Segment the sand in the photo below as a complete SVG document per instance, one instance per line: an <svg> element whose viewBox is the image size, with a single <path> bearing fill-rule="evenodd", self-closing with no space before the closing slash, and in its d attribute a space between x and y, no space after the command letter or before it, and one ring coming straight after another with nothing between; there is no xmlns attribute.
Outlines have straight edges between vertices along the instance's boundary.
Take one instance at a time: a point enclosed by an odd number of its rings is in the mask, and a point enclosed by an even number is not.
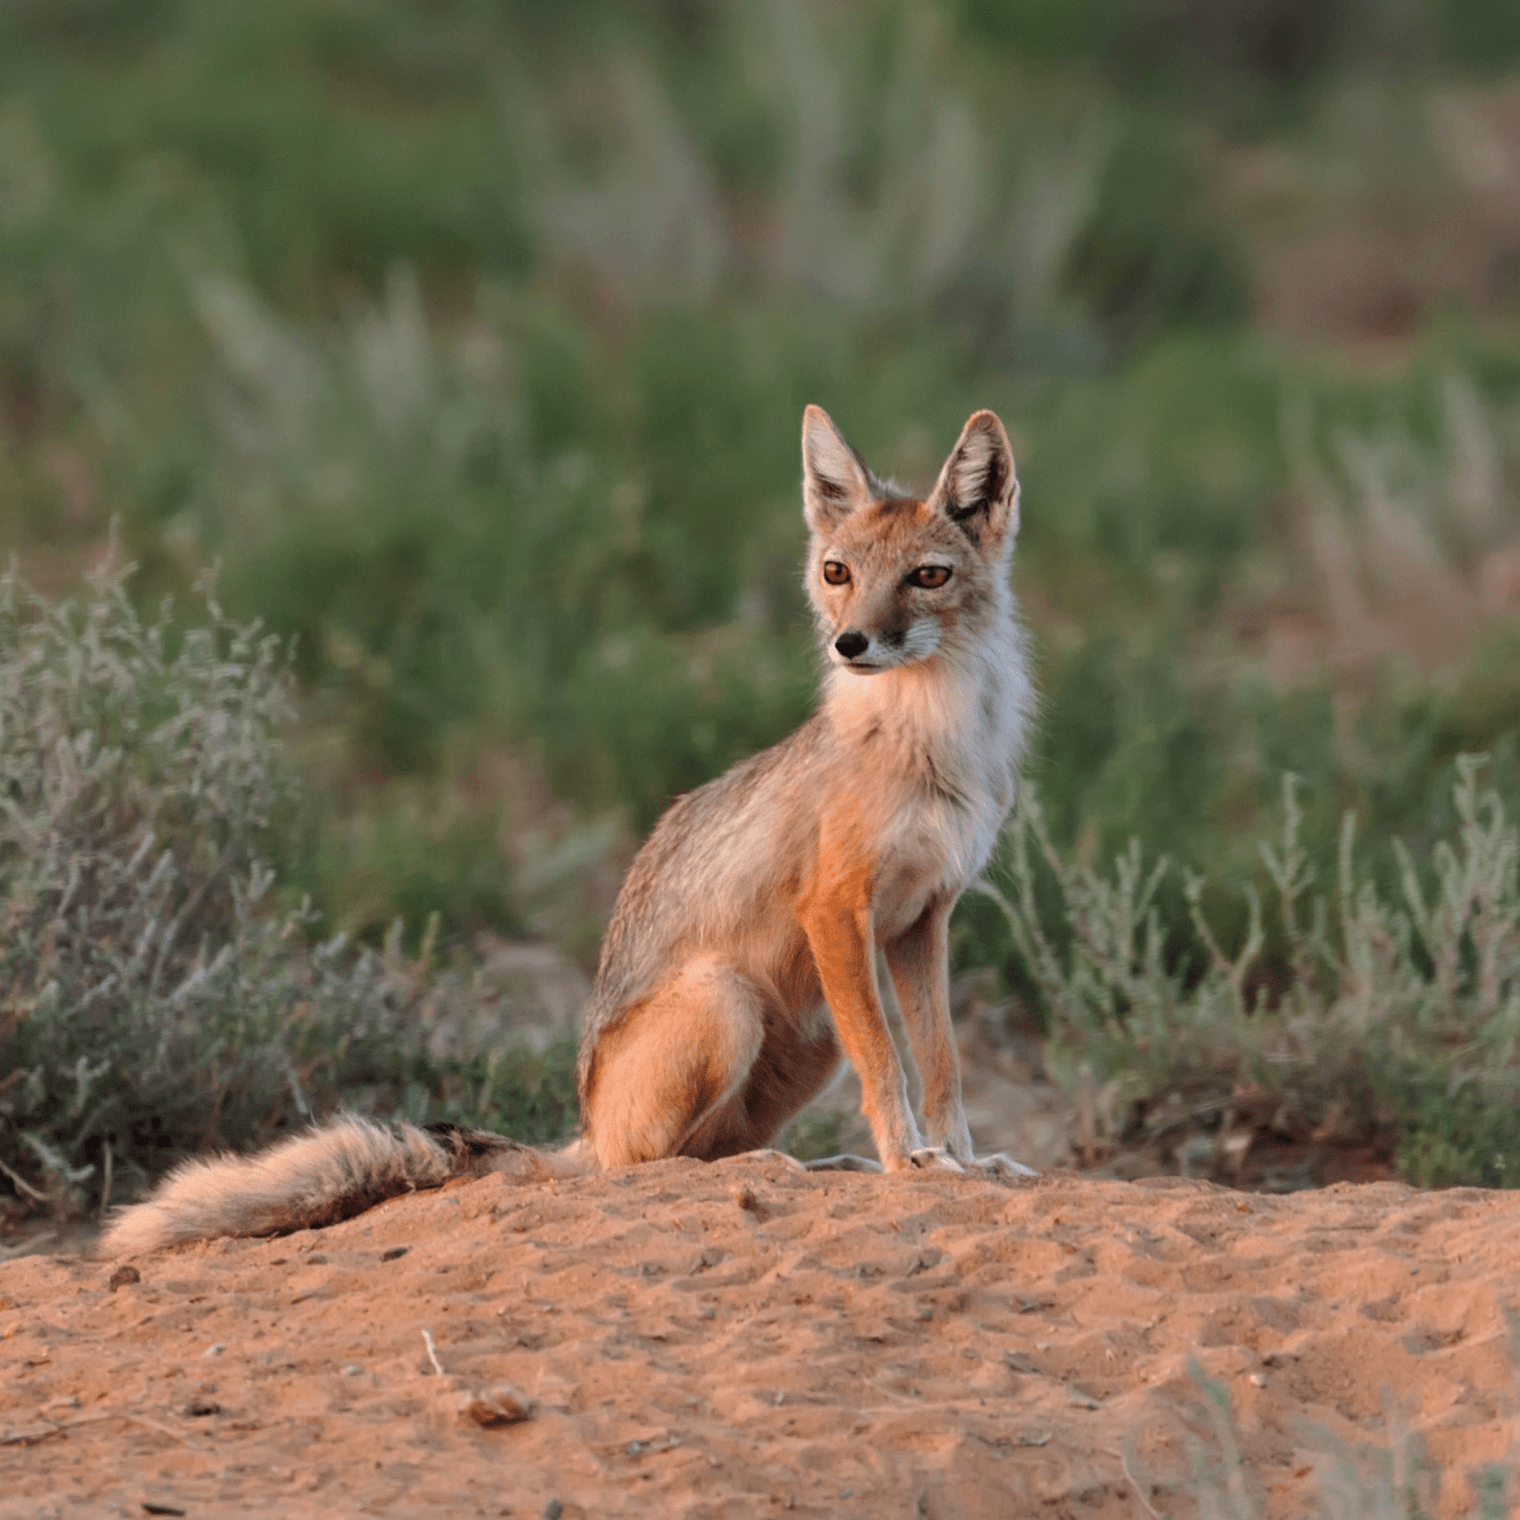
<svg viewBox="0 0 1520 1520"><path fill-rule="evenodd" d="M1390 1443L1390 1414L1417 1434L1445 1477L1433 1512L1448 1517L1473 1508L1475 1470L1513 1457L1520 1431L1506 1308L1520 1297L1520 1194L1350 1184L1274 1198L1176 1178L1127 1183L1056 1174L1029 1184L937 1175L802 1174L773 1156L709 1164L677 1160L568 1182L522 1186L495 1177L401 1199L334 1228L272 1240L219 1242L137 1259L131 1271L83 1256L24 1256L0 1267L0 1515L353 1515L989 1517L1192 1513L1186 1484L1221 1457L1189 1359L1231 1399L1246 1483L1270 1517L1318 1513L1318 1466L1336 1440L1371 1474Z"/></svg>

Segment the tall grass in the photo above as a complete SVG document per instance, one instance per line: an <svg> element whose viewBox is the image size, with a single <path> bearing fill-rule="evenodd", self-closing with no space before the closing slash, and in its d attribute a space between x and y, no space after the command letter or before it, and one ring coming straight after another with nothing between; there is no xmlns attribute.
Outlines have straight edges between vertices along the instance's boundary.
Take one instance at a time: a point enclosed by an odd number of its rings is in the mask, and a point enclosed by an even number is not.
<svg viewBox="0 0 1520 1520"><path fill-rule="evenodd" d="M225 616L210 598L200 627L139 618L125 594L123 570L99 569L82 597L52 604L10 573L0 580L0 923L0 1163L19 1200L66 1212L132 1189L179 1154L219 1143L249 1144L345 1103L365 1110L437 1117L476 1116L540 1139L559 1135L574 1114L566 1043L537 1058L500 1042L486 1052L431 1037L448 1022L479 1022L510 999L488 981L434 968L430 942L413 961L401 956L398 931L382 953L353 949L342 935L310 943L314 914L274 909L270 859L295 786L278 734L291 713L287 665L279 640Z"/></svg>
<svg viewBox="0 0 1520 1520"><path fill-rule="evenodd" d="M1169 935L1156 902L1171 862L1146 862L1136 840L1106 874L1073 861L1053 844L1036 799L1026 796L1015 819L1005 888L989 884L1044 1001L1052 1033L1052 1069L1080 1113L1080 1149L1090 1162L1136 1141L1238 1177L1257 1138L1391 1141L1401 1170L1418 1183L1514 1185L1520 1166L1520 833L1496 791L1479 787L1481 761L1463 756L1454 796L1456 827L1421 860L1396 841L1397 890L1385 893L1357 861L1355 815L1344 816L1334 883L1316 893L1314 864L1303 847L1297 777L1284 780L1280 842L1259 845L1268 899L1248 885L1245 933L1227 950L1204 912L1204 878L1189 872L1182 877L1192 933L1185 946Z"/></svg>
<svg viewBox="0 0 1520 1520"><path fill-rule="evenodd" d="M1430 1463L1422 1440L1399 1409L1396 1398L1389 1393L1386 1441L1352 1447L1335 1432L1304 1419L1297 1420L1301 1440L1312 1456L1319 1514L1326 1520L1421 1520L1437 1512L1444 1474ZM1180 1482L1162 1482L1142 1464L1132 1446L1122 1459L1125 1473L1148 1512L1156 1514L1145 1492L1182 1491L1192 1500L1199 1515L1214 1520L1256 1520L1263 1510L1262 1483L1246 1464L1228 1389L1221 1380L1209 1377L1192 1356L1187 1368L1201 1398L1201 1406L1187 1412L1181 1423L1190 1473ZM1514 1475L1506 1463L1493 1463L1467 1475L1475 1501L1465 1512L1475 1520L1500 1520L1510 1512L1507 1499Z"/></svg>

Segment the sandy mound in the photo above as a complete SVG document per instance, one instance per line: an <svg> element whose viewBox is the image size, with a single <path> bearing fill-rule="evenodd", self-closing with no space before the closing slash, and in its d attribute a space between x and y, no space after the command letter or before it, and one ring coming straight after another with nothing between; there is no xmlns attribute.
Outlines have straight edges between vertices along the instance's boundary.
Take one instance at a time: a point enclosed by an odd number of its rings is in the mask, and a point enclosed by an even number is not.
<svg viewBox="0 0 1520 1520"><path fill-rule="evenodd" d="M1266 1198L1175 1179L1133 1184L1058 1177L1021 1185L935 1176L802 1175L775 1158L719 1163L669 1162L581 1181L515 1188L497 1177L395 1202L335 1228L270 1241L226 1242L138 1260L140 1279L111 1286L114 1264L67 1257L23 1257L0 1269L0 1514L748 1516L787 1511L818 1516L1135 1515L1177 1508L1194 1432L1208 1429L1188 1356L1230 1392L1250 1478L1271 1517L1316 1511L1316 1421L1352 1447L1386 1445L1390 1400L1446 1473L1437 1512L1465 1513L1476 1468L1507 1458L1518 1428L1506 1316L1520 1256L1520 1195L1463 1190L1423 1195L1391 1183ZM481 1425L460 1407L498 1385L499 1424ZM430 1331L444 1376L434 1371L422 1331ZM514 1423L513 1390L532 1410Z"/></svg>

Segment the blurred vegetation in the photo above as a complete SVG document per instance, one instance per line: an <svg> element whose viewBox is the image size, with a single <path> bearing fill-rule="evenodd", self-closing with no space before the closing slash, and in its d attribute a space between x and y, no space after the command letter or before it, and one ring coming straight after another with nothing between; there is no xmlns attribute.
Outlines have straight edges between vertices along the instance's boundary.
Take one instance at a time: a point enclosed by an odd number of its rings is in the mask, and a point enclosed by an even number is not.
<svg viewBox="0 0 1520 1520"><path fill-rule="evenodd" d="M1332 1428L1303 1418L1299 1428L1311 1461L1318 1514L1326 1520L1355 1516L1373 1520L1419 1520L1437 1510L1438 1496L1451 1494L1452 1473L1435 1460L1407 1414L1390 1406L1380 1438L1353 1447ZM1255 1520L1263 1513L1265 1496L1258 1475L1245 1463L1243 1434L1250 1428L1238 1419L1225 1380L1209 1376L1195 1355L1188 1356L1187 1372L1199 1395L1196 1405L1179 1413L1187 1471L1167 1478L1141 1458L1138 1439L1128 1440L1123 1458L1125 1474L1136 1488L1191 1497L1199 1513L1222 1520ZM1463 1474L1469 1489L1468 1504L1458 1512L1467 1520L1501 1520L1510 1513L1509 1494L1513 1486L1512 1464L1503 1459ZM1508 1354L1512 1365L1520 1362L1520 1343L1511 1320Z"/></svg>
<svg viewBox="0 0 1520 1520"><path fill-rule="evenodd" d="M990 404L1010 423L1025 491L1017 583L1036 634L1044 704L1030 769L1054 847L1093 867L1138 841L1209 877L1206 905L1226 952L1238 954L1283 771L1303 776L1301 845L1329 880L1343 811L1356 810L1374 883L1397 887L1396 836L1422 860L1451 827L1458 755L1491 753L1490 783L1513 805L1519 780L1520 139L1513 121L1520 28L1496 0L995 3L991 0L643 0L542 6L526 0L276 0L248 9L194 0L18 0L0 10L0 540L46 593L71 591L117 521L140 604L188 591L214 562L229 619L261 618L291 653L301 709L287 742L304 787L263 849L275 914L312 902L311 938L342 932L377 953L398 916L414 957L434 915L445 955L466 955L482 931L547 937L587 965L631 846L670 798L787 731L811 706L814 674L799 566L797 421L818 400L879 470L926 482L969 411ZM984 900L957 915L957 963L991 965L1037 1010L1049 1012L1003 916ZM1193 926L1180 876L1157 889L1168 953L1180 965Z"/></svg>
<svg viewBox="0 0 1520 1520"><path fill-rule="evenodd" d="M1270 896L1247 889L1247 931L1237 953L1224 950L1203 907L1205 879L1184 872L1182 889L1192 921L1187 952L1180 954L1158 898L1171 862L1147 862L1136 840L1106 874L1077 864L1055 847L1036 799L1027 796L1011 835L1004 889L987 885L1052 1013L1051 1068L1079 1112L1079 1154L1089 1164L1138 1145L1154 1147L1189 1168L1242 1178L1251 1147L1261 1138L1292 1142L1382 1139L1406 1175L1420 1184L1512 1185L1520 1161L1520 834L1496 791L1478 787L1482 761L1461 756L1454 796L1457 824L1422 860L1397 841L1398 891L1385 894L1356 859L1356 815L1342 820L1335 883L1316 890L1316 869L1304 846L1296 777L1284 780L1281 841L1259 844ZM1046 932L1050 893L1041 893L1040 874L1054 890L1056 934Z"/></svg>
<svg viewBox="0 0 1520 1520"><path fill-rule="evenodd" d="M574 1116L573 1054L564 1040L539 1053L495 1042L488 1058L451 1050L447 1026L465 1016L489 1021L502 995L488 980L433 964L435 918L419 957L404 957L396 930L380 952L350 947L342 933L308 945L309 906L281 916L267 908L272 874L261 854L278 838L295 783L279 740L290 704L278 640L207 605L204 627L140 619L124 595L121 573L108 566L94 573L84 598L50 604L11 574L0 580L0 916L7 929L0 973L0 1163L19 1200L65 1214L133 1192L169 1161L193 1149L257 1142L336 1108L481 1123L537 1140L561 1138Z"/></svg>

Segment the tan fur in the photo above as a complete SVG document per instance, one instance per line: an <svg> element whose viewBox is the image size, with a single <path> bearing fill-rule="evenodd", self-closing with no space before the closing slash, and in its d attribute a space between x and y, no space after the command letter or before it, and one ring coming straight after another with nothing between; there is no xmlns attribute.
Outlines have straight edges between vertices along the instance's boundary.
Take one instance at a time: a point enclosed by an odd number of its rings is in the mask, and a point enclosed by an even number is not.
<svg viewBox="0 0 1520 1520"><path fill-rule="evenodd" d="M145 1202L122 1210L105 1233L100 1248L109 1256L136 1255L171 1245L224 1236L261 1236L329 1225L405 1192L438 1187L453 1177L503 1172L528 1180L568 1174L579 1168L573 1153L545 1154L499 1136L442 1126L432 1133L404 1123L391 1129L353 1116L344 1116L306 1134L291 1138L251 1157L226 1156L185 1162L167 1177Z"/></svg>
<svg viewBox="0 0 1520 1520"><path fill-rule="evenodd" d="M947 923L956 899L984 866L1012 801L1033 698L1023 638L1007 577L1017 520L1017 484L1005 432L991 412L973 415L927 501L908 497L873 477L817 407L803 418L804 502L811 533L807 579L830 667L819 712L793 736L674 804L631 867L610 925L582 1039L580 1073L584 1142L604 1166L682 1153L708 1158L765 1145L826 1080L834 1040L857 1070L877 1150L886 1168L972 1162L948 1007ZM924 1086L923 1132L909 1108L905 1070L889 1034L876 977L876 952L885 952ZM913 584L923 568L950 573L943 587Z"/></svg>
<svg viewBox="0 0 1520 1520"><path fill-rule="evenodd" d="M326 1224L399 1193L490 1170L544 1176L686 1154L709 1159L765 1146L828 1081L843 1051L858 1072L876 1148L885 1168L973 1163L948 1004L947 921L958 897L984 867L1012 803L1033 701L1024 637L1008 581L1018 520L1018 489L1006 433L990 411L971 417L928 499L910 498L872 475L818 407L808 407L803 422L804 504L810 535L806 577L828 667L819 711L792 736L672 804L631 865L609 924L578 1057L582 1139L553 1156L473 1131L388 1130L350 1117L251 1158L186 1163L146 1202L122 1214L103 1244L114 1255L223 1234L265 1234ZM876 970L878 950L886 956L923 1086L923 1130L909 1106L906 1075L883 1012Z"/></svg>

